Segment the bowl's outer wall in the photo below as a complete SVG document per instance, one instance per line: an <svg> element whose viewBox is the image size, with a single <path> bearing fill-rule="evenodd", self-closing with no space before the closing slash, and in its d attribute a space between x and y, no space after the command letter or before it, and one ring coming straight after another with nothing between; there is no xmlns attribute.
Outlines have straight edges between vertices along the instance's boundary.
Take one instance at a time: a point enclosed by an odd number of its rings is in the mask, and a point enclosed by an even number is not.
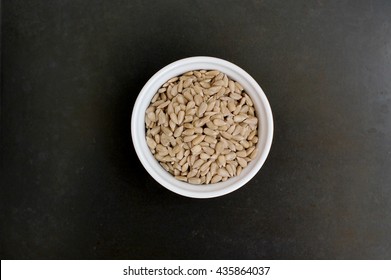
<svg viewBox="0 0 391 280"><path fill-rule="evenodd" d="M229 193L243 186L253 177L254 177L262 166L270 150L273 136L273 119L271 109L268 101L263 91L256 81L247 73L239 67L227 61L221 59L210 57L192 57L176 61L168 65L156 73L145 85L141 91L134 105L132 115L131 128L133 144L140 161L148 172L155 180L168 189L179 194L190 197L199 198L207 198L219 196ZM199 186L180 181L176 179L170 174L163 169L153 156L148 147L145 140L145 111L149 105L152 98L158 89L168 80L173 77L189 71L198 69L215 69L225 73L232 79L242 84L245 90L253 100L259 122L258 130L259 140L257 146L259 150L258 156L245 168L239 176L236 176L224 182Z"/></svg>

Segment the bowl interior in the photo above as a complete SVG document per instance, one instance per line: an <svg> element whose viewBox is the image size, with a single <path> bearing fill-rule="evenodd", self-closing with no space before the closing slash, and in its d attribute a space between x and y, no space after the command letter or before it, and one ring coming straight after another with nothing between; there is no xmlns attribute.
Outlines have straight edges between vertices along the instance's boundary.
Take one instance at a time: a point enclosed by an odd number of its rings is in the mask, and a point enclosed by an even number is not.
<svg viewBox="0 0 391 280"><path fill-rule="evenodd" d="M169 65L162 69L153 76L142 89L135 103L132 115L132 121L131 125L133 145L140 160L146 169L154 179L167 188L179 194L190 197L205 198L219 196L226 194L235 190L247 183L259 170L265 161L271 146L273 131L273 122L270 106L264 93L260 87L252 77L239 67L227 61L215 58L207 57L194 57L177 61ZM231 178L224 182L220 182L215 184L201 185L194 185L175 179L172 175L162 168L158 162L153 156L146 143L145 136L145 112L152 98L156 92L165 82L171 78L192 70L200 70L198 69L217 70L223 72L232 79L240 83L253 101L257 116L259 120L258 129L258 134L259 140L257 144L259 152L256 158L244 169L240 175Z"/></svg>

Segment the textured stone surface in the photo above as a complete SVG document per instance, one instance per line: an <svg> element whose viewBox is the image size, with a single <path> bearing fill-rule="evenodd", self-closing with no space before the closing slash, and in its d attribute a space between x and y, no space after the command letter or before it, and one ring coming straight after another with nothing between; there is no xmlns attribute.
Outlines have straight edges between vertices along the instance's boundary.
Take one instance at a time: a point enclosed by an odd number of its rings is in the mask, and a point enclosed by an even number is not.
<svg viewBox="0 0 391 280"><path fill-rule="evenodd" d="M1 121L0 258L138 259L143 258L205 258L334 259L391 258L391 3L387 1L149 1L12 1L2 2L2 47ZM269 98L275 118L275 137L270 155L265 165L253 180L240 190L221 198L198 200L181 197L163 188L148 175L139 162L131 145L129 125L132 106L141 87L160 68L178 59L195 55L208 55L227 59L247 70L261 85Z"/></svg>

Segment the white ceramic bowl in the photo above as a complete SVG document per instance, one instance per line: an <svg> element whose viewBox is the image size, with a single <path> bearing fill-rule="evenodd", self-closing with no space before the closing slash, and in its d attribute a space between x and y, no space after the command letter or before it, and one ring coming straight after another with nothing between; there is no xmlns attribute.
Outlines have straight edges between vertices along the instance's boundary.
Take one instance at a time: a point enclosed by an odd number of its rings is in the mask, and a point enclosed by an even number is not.
<svg viewBox="0 0 391 280"><path fill-rule="evenodd" d="M150 175L159 183L168 189L178 194L189 197L198 198L210 198L224 195L236 190L246 184L249 180L255 176L265 162L271 146L273 135L273 121L272 112L268 101L263 91L256 81L246 72L239 67L225 60L212 57L201 57L192 57L179 60L168 65L152 76L142 89L134 105L131 122L131 131L133 144L136 152L141 162ZM255 107L257 116L259 120L258 131L259 140L257 144L259 152L256 158L244 169L240 175L231 178L224 182L220 182L215 184L201 185L194 185L175 179L171 174L164 170L153 156L147 145L145 137L145 112L152 98L158 89L169 79L189 71L198 69L217 70L225 73L232 79L240 83L252 99Z"/></svg>

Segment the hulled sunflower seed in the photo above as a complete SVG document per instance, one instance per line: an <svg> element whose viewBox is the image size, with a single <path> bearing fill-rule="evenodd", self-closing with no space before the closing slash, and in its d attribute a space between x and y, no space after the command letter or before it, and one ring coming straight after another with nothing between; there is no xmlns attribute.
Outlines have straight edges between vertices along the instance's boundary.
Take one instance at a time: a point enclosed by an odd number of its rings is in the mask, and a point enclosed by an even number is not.
<svg viewBox="0 0 391 280"><path fill-rule="evenodd" d="M228 171L230 177L234 176L234 172L235 174L233 166L231 164L227 164L226 166L226 170Z"/></svg>
<svg viewBox="0 0 391 280"><path fill-rule="evenodd" d="M199 169L201 166L202 165L206 162L205 161L201 159L197 159L199 160L196 160L192 166L192 168L197 169Z"/></svg>
<svg viewBox="0 0 391 280"><path fill-rule="evenodd" d="M194 178L189 178L188 181L190 184L201 184L201 179L200 178L196 178L192 177Z"/></svg>
<svg viewBox="0 0 391 280"><path fill-rule="evenodd" d="M225 155L227 161L230 161L235 159L236 157L236 153L232 152L229 153Z"/></svg>
<svg viewBox="0 0 391 280"><path fill-rule="evenodd" d="M184 126L181 126L177 128L176 129L174 132L174 137L178 137L177 138L181 136L184 128L182 127Z"/></svg>
<svg viewBox="0 0 391 280"><path fill-rule="evenodd" d="M146 137L147 144L151 150L154 150L156 147L156 143L152 138L148 137Z"/></svg>
<svg viewBox="0 0 391 280"><path fill-rule="evenodd" d="M240 114L242 115L238 115L234 116L234 121L236 122L240 122L244 121L247 117L247 115L246 115Z"/></svg>
<svg viewBox="0 0 391 280"><path fill-rule="evenodd" d="M206 126L211 129L214 130L218 129L218 125L217 127L215 124L210 121L206 123Z"/></svg>
<svg viewBox="0 0 391 280"><path fill-rule="evenodd" d="M213 184L218 182L222 180L222 177L220 175L216 175L212 177L211 182Z"/></svg>
<svg viewBox="0 0 391 280"><path fill-rule="evenodd" d="M247 155L246 151L245 150L241 150L241 151L236 152L236 156L239 157L246 157Z"/></svg>
<svg viewBox="0 0 391 280"><path fill-rule="evenodd" d="M210 158L210 155L209 155L205 153L201 153L200 155L200 159L207 160Z"/></svg>
<svg viewBox="0 0 391 280"><path fill-rule="evenodd" d="M214 125L218 126L222 126L226 125L226 122L221 119L214 119L213 122Z"/></svg>
<svg viewBox="0 0 391 280"><path fill-rule="evenodd" d="M237 161L243 169L245 167L247 166L247 162L244 158L238 157L237 156Z"/></svg>
<svg viewBox="0 0 391 280"><path fill-rule="evenodd" d="M184 130L182 134L186 136L189 136L194 134L195 133L194 128L191 128Z"/></svg>
<svg viewBox="0 0 391 280"><path fill-rule="evenodd" d="M218 155L217 162L220 168L221 167L226 165L226 159L224 155L220 155L219 157Z"/></svg>
<svg viewBox="0 0 391 280"><path fill-rule="evenodd" d="M183 138L183 142L184 142L187 143L185 142L190 142L195 139L198 135L188 135L190 136L186 136Z"/></svg>
<svg viewBox="0 0 391 280"><path fill-rule="evenodd" d="M204 128L203 132L205 132L203 133L209 136L216 136L220 133L209 128Z"/></svg>
<svg viewBox="0 0 391 280"><path fill-rule="evenodd" d="M228 173L227 169L223 168L219 168L221 169L218 169L217 174L223 177L229 177L229 171Z"/></svg>
<svg viewBox="0 0 391 280"><path fill-rule="evenodd" d="M208 169L212 162L213 161L209 161L205 163L200 167L200 171L202 172Z"/></svg>
<svg viewBox="0 0 391 280"><path fill-rule="evenodd" d="M209 184L210 183L212 178L212 175L209 171L206 175L206 179L205 184Z"/></svg>
<svg viewBox="0 0 391 280"><path fill-rule="evenodd" d="M223 153L221 152L224 150L224 146L223 141L222 143L221 141L217 143L216 146L215 150L217 154Z"/></svg>
<svg viewBox="0 0 391 280"><path fill-rule="evenodd" d="M203 148L199 145L197 145L192 148L191 149L192 154L195 154L193 155L201 153L202 149Z"/></svg>
<svg viewBox="0 0 391 280"><path fill-rule="evenodd" d="M213 148L208 147L204 147L202 148L205 153L211 156L212 155L216 152L215 151Z"/></svg>
<svg viewBox="0 0 391 280"><path fill-rule="evenodd" d="M197 136L194 140L193 138L192 143L193 145L197 145L199 144L204 140L205 136L206 135L201 135Z"/></svg>
<svg viewBox="0 0 391 280"><path fill-rule="evenodd" d="M251 160L255 159L256 155L257 157L258 152L258 148L255 148L253 152L250 154L250 158Z"/></svg>
<svg viewBox="0 0 391 280"><path fill-rule="evenodd" d="M181 181L185 181L186 182L187 181L187 177L183 176L175 176L175 178Z"/></svg>
<svg viewBox="0 0 391 280"><path fill-rule="evenodd" d="M246 118L248 119L244 120L245 123L250 124L256 124L258 123L258 119L256 117L252 117L250 118Z"/></svg>

